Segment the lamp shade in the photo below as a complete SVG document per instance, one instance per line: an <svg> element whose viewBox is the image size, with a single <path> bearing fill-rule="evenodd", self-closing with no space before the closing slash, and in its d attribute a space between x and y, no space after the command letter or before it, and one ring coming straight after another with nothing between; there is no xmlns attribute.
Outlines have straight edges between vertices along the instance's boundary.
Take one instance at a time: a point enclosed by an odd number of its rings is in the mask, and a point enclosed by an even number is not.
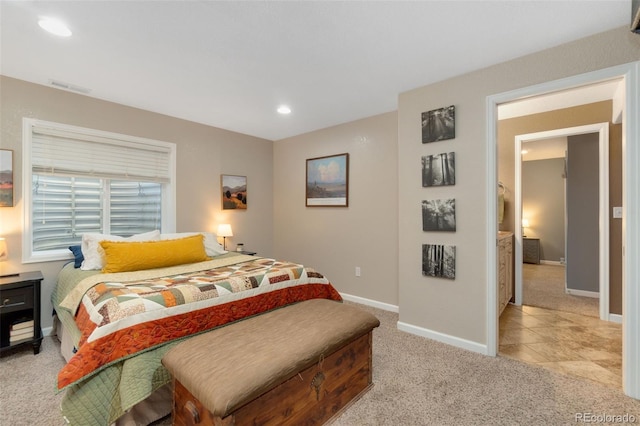
<svg viewBox="0 0 640 426"><path fill-rule="evenodd" d="M530 224L528 219L524 219L523 217L522 222L522 226L526 228L529 227Z"/></svg>
<svg viewBox="0 0 640 426"><path fill-rule="evenodd" d="M218 227L217 232L217 236L222 237L229 237L233 236L233 234L232 229L230 224L219 224Z"/></svg>
<svg viewBox="0 0 640 426"><path fill-rule="evenodd" d="M0 261L4 261L8 259L8 249L7 244L5 238L0 238Z"/></svg>

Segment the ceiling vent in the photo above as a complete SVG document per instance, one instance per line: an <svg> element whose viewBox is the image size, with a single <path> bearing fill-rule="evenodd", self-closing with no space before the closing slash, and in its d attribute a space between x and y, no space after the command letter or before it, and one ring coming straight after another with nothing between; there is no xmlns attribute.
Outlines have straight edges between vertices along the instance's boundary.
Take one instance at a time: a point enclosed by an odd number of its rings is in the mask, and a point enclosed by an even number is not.
<svg viewBox="0 0 640 426"><path fill-rule="evenodd" d="M68 83L57 80L50 79L52 80L49 80L50 85L56 88L85 94L87 94L91 92L91 90L87 88L82 87Z"/></svg>

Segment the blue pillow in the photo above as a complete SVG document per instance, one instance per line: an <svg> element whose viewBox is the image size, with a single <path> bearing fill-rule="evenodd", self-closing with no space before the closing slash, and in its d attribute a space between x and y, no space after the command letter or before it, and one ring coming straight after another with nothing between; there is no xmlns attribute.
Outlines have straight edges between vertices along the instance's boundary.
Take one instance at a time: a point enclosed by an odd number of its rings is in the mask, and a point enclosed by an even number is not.
<svg viewBox="0 0 640 426"><path fill-rule="evenodd" d="M74 268L80 268L84 259L81 249L81 245L75 245L69 247L69 250L73 253L74 257Z"/></svg>

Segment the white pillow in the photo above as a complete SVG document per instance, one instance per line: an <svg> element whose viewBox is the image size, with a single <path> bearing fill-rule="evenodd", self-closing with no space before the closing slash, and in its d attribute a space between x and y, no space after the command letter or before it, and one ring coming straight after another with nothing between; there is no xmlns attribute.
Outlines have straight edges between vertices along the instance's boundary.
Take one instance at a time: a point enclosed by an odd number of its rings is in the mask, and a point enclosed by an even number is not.
<svg viewBox="0 0 640 426"><path fill-rule="evenodd" d="M100 241L156 241L160 239L160 232L157 230L134 235L126 238L114 235L101 234L97 233L84 233L82 239L81 248L84 259L81 266L81 270L101 270L104 266L104 251L100 245Z"/></svg>
<svg viewBox="0 0 640 426"><path fill-rule="evenodd" d="M223 249L222 245L217 241L217 235L213 233L203 232L188 232L184 233L160 234L160 240L166 240L177 239L195 235L200 234L204 235L204 243L205 249L207 256L212 257L227 253L227 251Z"/></svg>

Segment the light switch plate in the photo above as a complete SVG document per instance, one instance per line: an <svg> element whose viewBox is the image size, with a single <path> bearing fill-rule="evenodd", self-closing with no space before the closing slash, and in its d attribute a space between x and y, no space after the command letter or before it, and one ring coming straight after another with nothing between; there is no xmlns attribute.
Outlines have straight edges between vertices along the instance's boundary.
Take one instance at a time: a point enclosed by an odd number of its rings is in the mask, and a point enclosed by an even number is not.
<svg viewBox="0 0 640 426"><path fill-rule="evenodd" d="M613 207L613 218L622 218L622 207Z"/></svg>

